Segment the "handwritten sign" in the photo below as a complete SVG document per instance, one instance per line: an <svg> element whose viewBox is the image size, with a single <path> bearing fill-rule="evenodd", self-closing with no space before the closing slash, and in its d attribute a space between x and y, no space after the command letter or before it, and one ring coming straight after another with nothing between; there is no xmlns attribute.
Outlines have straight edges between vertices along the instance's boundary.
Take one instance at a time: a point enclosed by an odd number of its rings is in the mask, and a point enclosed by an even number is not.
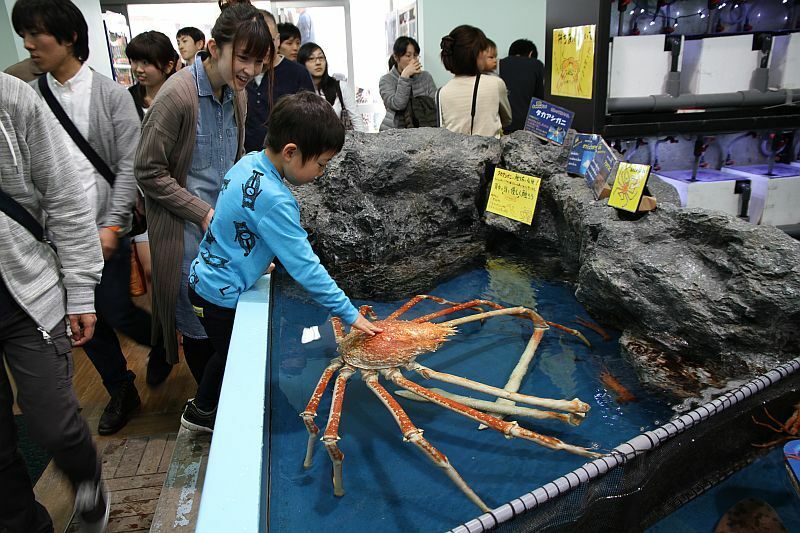
<svg viewBox="0 0 800 533"><path fill-rule="evenodd" d="M617 169L616 175L610 195L608 205L616 208L635 213L638 209L649 174L650 169L650 165L635 164L620 162Z"/></svg>
<svg viewBox="0 0 800 533"><path fill-rule="evenodd" d="M494 174L486 210L499 215L530 225L534 214L541 182L540 178L502 169L496 168Z"/></svg>
<svg viewBox="0 0 800 533"><path fill-rule="evenodd" d="M596 26L591 25L553 29L553 37L551 81L551 89L550 94L554 95L588 99L592 99L594 64L594 53Z"/></svg>
<svg viewBox="0 0 800 533"><path fill-rule="evenodd" d="M562 145L573 120L574 112L542 100L532 97L524 129L533 133L539 137L556 143Z"/></svg>

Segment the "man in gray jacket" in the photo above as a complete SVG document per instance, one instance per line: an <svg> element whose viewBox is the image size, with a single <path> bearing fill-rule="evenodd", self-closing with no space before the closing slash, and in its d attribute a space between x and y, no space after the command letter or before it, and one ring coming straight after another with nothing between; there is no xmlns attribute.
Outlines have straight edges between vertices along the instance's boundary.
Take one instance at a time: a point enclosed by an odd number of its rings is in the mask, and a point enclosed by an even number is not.
<svg viewBox="0 0 800 533"><path fill-rule="evenodd" d="M17 388L17 402L22 411L31 437L48 451L76 488L76 512L83 522L83 531L101 531L107 519L108 503L101 479L101 468L88 426L78 413L79 406L72 385L71 345L84 345L92 337L95 321L93 301L95 285L100 281L103 262L91 212L61 131L53 126L53 116L28 85L9 75L0 73L0 190L41 225L45 225L58 253L5 212L12 203L4 200L0 216L0 359L0 531L19 532L53 531L53 525L47 512L35 499L27 469L17 449L16 430L12 408L14 400L6 367L10 369Z"/></svg>
<svg viewBox="0 0 800 533"><path fill-rule="evenodd" d="M126 236L130 229L132 208L136 197L136 186L133 174L133 160L140 133L140 122L132 98L122 86L92 70L85 63L89 54L87 24L79 9L69 0L18 0L12 9L12 23L34 62L45 74L34 86L38 93L49 90L85 140L114 174L113 186L98 170L73 140L67 137L67 144L78 171L81 184L93 208L105 263L102 281L96 290L97 323L93 340L85 345L84 349L101 376L111 398L99 422L98 431L102 436L115 433L126 424L130 415L141 403L134 383L135 375L129 370L114 329L119 330L140 344L151 345L151 319L148 313L133 305L129 293L130 271L130 239ZM153 348L150 357L164 359L163 348ZM53 127L60 127L54 119Z"/></svg>

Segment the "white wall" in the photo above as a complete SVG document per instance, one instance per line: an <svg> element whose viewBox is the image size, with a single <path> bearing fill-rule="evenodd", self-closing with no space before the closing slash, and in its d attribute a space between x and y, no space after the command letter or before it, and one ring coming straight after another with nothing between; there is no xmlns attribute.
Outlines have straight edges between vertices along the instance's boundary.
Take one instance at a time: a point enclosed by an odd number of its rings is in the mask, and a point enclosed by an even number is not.
<svg viewBox="0 0 800 533"><path fill-rule="evenodd" d="M438 87L449 81L452 76L442 65L439 56L441 38L458 25L467 24L481 28L498 46L498 59L506 57L509 45L517 39L524 38L532 40L539 50L540 59L543 59L545 44L545 18L546 0L495 0L491 2L484 0L462 0L455 2L440 0L417 0L419 8L421 23L419 31L423 68L431 73Z"/></svg>
<svg viewBox="0 0 800 533"><path fill-rule="evenodd" d="M90 55L87 64L96 71L108 77L112 76L105 30L103 24L102 15L99 0L72 0L81 11L87 22L88 27ZM0 62L0 71L22 59L28 57L28 53L24 49L22 41L13 31L10 20L10 16L15 0L3 0L5 9L0 14ZM9 32L4 28L7 21Z"/></svg>

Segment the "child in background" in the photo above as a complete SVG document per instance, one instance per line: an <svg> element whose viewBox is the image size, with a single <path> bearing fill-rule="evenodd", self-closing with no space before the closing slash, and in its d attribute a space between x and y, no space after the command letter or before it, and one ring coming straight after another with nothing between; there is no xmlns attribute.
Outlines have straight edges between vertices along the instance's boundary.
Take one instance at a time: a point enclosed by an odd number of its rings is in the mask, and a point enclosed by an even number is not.
<svg viewBox="0 0 800 533"><path fill-rule="evenodd" d="M265 150L246 155L227 174L218 197L213 219L200 245L199 253L192 263L189 279L189 298L215 349L215 354L206 367L195 398L186 405L181 424L189 430L212 432L232 331L236 306L240 295L253 286L276 256L292 277L307 290L318 303L353 327L371 336L382 330L361 316L324 268L313 251L300 222L300 211L297 202L282 180L296 186L309 183L323 173L327 164L343 146L345 132L340 120L327 102L311 92L284 96L275 106L270 116Z"/></svg>
<svg viewBox="0 0 800 533"><path fill-rule="evenodd" d="M487 39L488 43L488 47L481 52L478 58L478 62L479 68L482 74L491 75L497 75L497 46L491 39Z"/></svg>

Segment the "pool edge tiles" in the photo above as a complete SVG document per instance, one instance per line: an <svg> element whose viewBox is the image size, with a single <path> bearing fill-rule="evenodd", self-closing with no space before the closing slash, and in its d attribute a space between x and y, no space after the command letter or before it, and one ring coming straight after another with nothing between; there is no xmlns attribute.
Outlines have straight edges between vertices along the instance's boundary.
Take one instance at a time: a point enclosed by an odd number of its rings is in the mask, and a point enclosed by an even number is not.
<svg viewBox="0 0 800 533"><path fill-rule="evenodd" d="M237 306L234 329L227 361L201 501L197 529L198 533L217 533L221 531L234 531L244 533L266 531L267 509L262 496L264 492L264 465L269 464L269 451L263 444L264 428L268 421L265 417L265 399L268 393L267 363L269 340L270 295L271 276L267 275L259 280L253 288L242 295ZM261 462L254 465L253 459Z"/></svg>

